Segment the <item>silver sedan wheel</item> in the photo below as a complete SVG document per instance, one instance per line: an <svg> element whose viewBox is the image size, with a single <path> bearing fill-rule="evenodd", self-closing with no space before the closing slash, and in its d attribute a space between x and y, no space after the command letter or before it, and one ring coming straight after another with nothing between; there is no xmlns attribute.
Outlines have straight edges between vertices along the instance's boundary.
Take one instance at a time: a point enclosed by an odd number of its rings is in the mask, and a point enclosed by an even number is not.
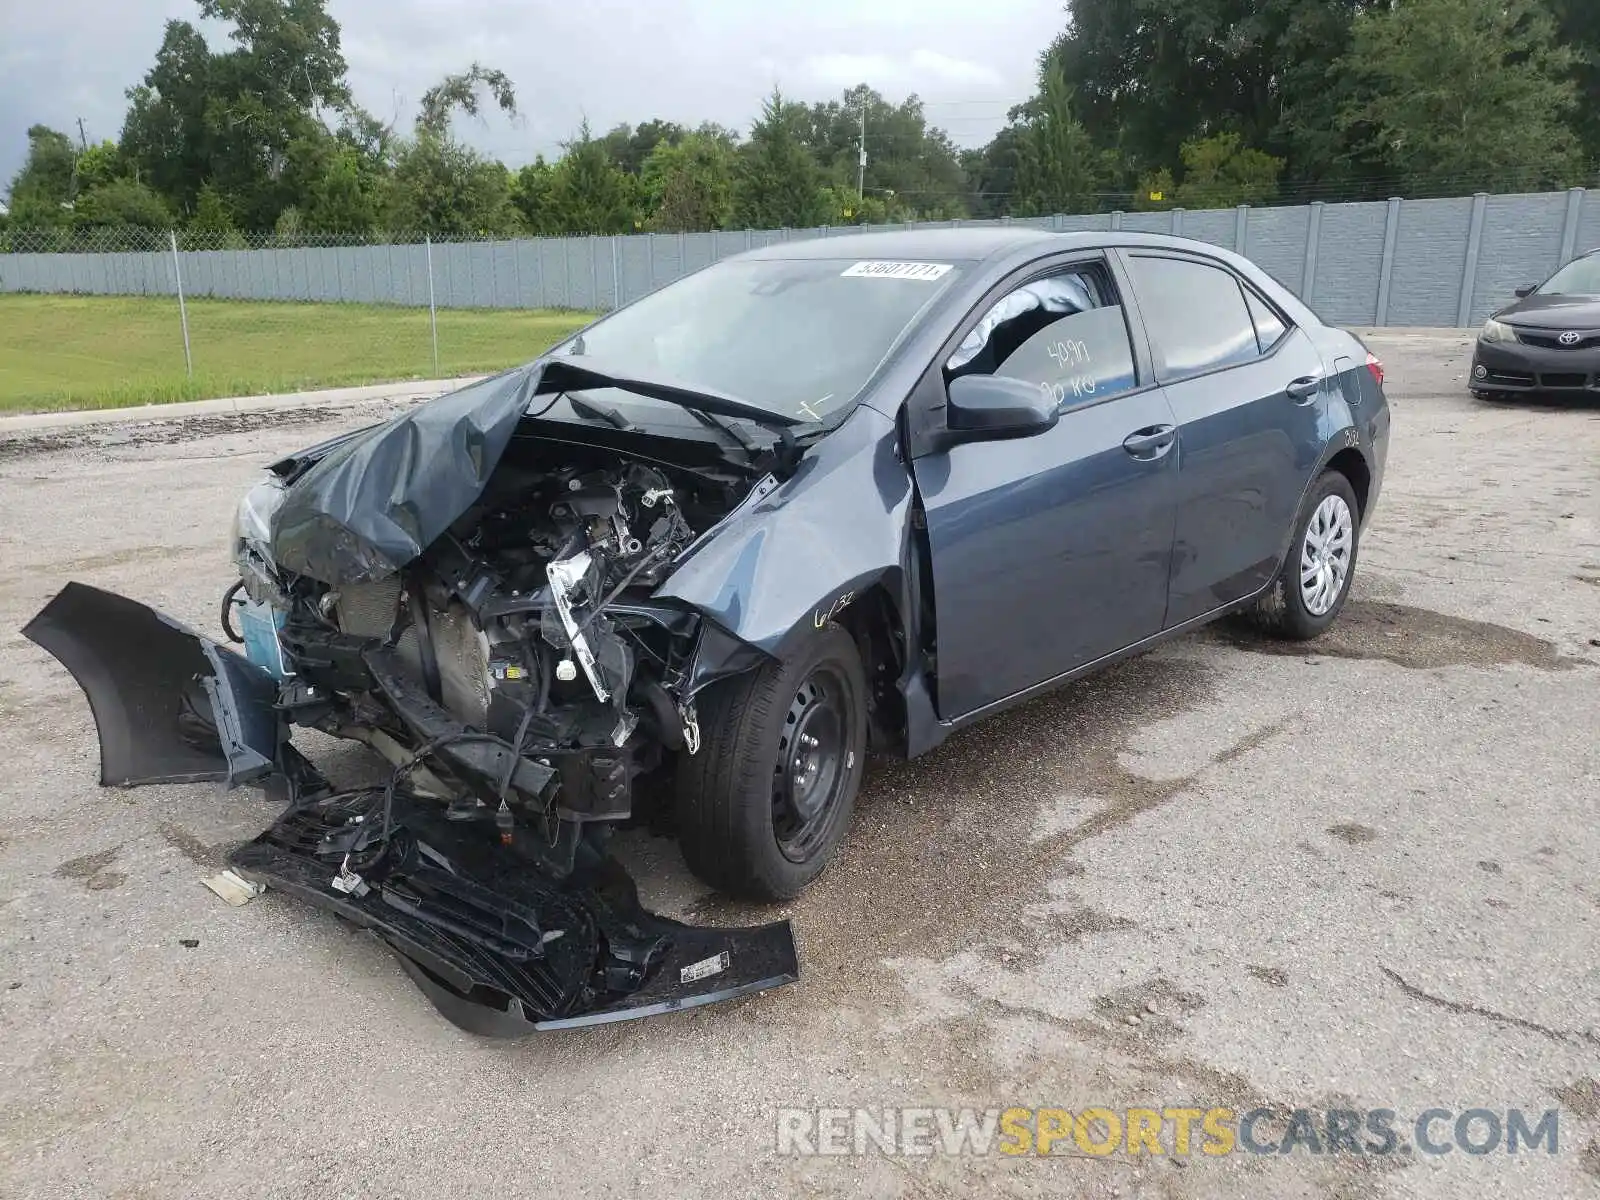
<svg viewBox="0 0 1600 1200"><path fill-rule="evenodd" d="M1305 532L1300 561L1300 585L1303 604L1310 616L1320 617L1328 613L1343 593L1350 572L1354 542L1354 526L1351 511L1344 498L1338 495L1329 495L1322 500L1313 514Z"/></svg>

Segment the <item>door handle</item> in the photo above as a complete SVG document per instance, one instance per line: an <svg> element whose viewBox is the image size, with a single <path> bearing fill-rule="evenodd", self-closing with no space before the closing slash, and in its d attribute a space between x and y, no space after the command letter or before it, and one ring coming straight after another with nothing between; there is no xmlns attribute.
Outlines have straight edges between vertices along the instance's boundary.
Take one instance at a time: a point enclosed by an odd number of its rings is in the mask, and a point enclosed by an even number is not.
<svg viewBox="0 0 1600 1200"><path fill-rule="evenodd" d="M1123 446L1130 455L1143 460L1151 460L1161 457L1174 445L1178 434L1174 425L1154 425L1136 431L1124 439Z"/></svg>
<svg viewBox="0 0 1600 1200"><path fill-rule="evenodd" d="M1285 390L1292 399L1298 402L1302 403L1312 400L1321 390L1325 379L1320 375L1309 375L1295 379L1288 384Z"/></svg>

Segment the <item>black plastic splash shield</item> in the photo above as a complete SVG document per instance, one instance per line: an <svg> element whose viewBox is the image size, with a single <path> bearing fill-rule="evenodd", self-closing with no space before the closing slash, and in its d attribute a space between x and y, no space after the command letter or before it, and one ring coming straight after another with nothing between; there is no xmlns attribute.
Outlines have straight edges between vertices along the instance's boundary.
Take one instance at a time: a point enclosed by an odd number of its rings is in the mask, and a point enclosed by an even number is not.
<svg viewBox="0 0 1600 1200"><path fill-rule="evenodd" d="M562 881L553 880L516 852L498 845L489 823L443 820L434 804L398 792L393 799L394 837L382 854L352 852L346 891L334 887L351 833L382 819L373 795L339 796L288 813L263 835L235 850L229 861L241 874L343 917L374 934L395 952L403 968L449 1021L474 1034L498 1037L637 1018L721 1001L795 981L800 970L788 921L753 928L721 929L686 926L643 910L632 881L614 859L595 860Z"/></svg>

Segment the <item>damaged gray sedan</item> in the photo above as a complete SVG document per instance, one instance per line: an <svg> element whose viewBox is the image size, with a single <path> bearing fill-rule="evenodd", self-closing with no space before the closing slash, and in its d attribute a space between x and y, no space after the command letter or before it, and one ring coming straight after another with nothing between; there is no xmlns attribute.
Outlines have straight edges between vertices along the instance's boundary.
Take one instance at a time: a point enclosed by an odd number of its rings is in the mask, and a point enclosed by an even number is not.
<svg viewBox="0 0 1600 1200"><path fill-rule="evenodd" d="M850 236L774 246L726 260L607 316L536 361L274 463L238 508L231 545L241 578L221 601L227 648L132 600L72 582L24 630L79 679L97 719L105 785L216 780L263 786L286 803L278 822L230 856L235 871L343 916L381 939L449 1019L493 1036L631 1017L729 998L794 980L799 963L788 923L743 929L695 928L648 913L606 845L628 823L677 836L690 869L718 890L763 901L792 898L822 871L847 831L869 752L918 756L964 724L1241 608L1284 637L1312 638L1335 619L1351 585L1360 533L1381 486L1389 422L1378 361L1241 257L1150 234L1062 235L1011 228ZM293 746L295 725L363 742L390 764L382 786L339 790Z"/></svg>

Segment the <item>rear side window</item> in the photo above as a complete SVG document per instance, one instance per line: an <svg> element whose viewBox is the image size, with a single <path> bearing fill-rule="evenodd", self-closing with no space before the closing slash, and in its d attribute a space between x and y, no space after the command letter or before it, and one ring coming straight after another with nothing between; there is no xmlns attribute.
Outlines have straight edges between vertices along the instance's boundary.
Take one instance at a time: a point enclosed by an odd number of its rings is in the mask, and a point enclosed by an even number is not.
<svg viewBox="0 0 1600 1200"><path fill-rule="evenodd" d="M1189 260L1134 256L1128 261L1140 307L1165 378L1170 379L1251 361L1261 354L1254 322L1236 277L1220 268Z"/></svg>
<svg viewBox="0 0 1600 1200"><path fill-rule="evenodd" d="M1259 296L1247 286L1244 290L1248 307L1255 326L1257 342L1261 353L1265 354L1275 346L1287 333L1287 326L1281 317Z"/></svg>

